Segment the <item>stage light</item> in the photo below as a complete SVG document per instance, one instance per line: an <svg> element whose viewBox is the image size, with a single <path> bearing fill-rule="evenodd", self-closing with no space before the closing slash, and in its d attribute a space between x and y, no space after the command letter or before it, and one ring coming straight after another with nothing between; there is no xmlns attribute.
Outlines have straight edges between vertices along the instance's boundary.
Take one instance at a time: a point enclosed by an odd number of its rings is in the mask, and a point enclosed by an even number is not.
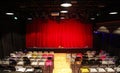
<svg viewBox="0 0 120 73"><path fill-rule="evenodd" d="M68 11L64 10L65 11L60 11L60 13L68 13Z"/></svg>
<svg viewBox="0 0 120 73"><path fill-rule="evenodd" d="M14 13L6 13L6 15L14 15Z"/></svg>
<svg viewBox="0 0 120 73"><path fill-rule="evenodd" d="M19 18L15 17L13 18L16 20Z"/></svg>
<svg viewBox="0 0 120 73"><path fill-rule="evenodd" d="M51 16L59 16L59 12L53 12L52 11Z"/></svg>
<svg viewBox="0 0 120 73"><path fill-rule="evenodd" d="M64 3L59 6L66 7L71 7L73 5L70 3Z"/></svg>
<svg viewBox="0 0 120 73"><path fill-rule="evenodd" d="M65 19L65 17L61 17L60 19Z"/></svg>
<svg viewBox="0 0 120 73"><path fill-rule="evenodd" d="M95 20L95 18L90 18L91 20Z"/></svg>
<svg viewBox="0 0 120 73"><path fill-rule="evenodd" d="M32 18L27 18L27 20L32 20Z"/></svg>
<svg viewBox="0 0 120 73"><path fill-rule="evenodd" d="M111 12L108 14L118 14L118 12Z"/></svg>

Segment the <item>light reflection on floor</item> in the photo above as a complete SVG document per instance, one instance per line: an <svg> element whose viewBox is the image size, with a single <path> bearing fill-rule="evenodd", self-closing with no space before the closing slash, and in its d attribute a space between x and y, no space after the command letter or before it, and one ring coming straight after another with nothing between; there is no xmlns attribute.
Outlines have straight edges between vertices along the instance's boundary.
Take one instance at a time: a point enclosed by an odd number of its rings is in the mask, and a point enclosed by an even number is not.
<svg viewBox="0 0 120 73"><path fill-rule="evenodd" d="M54 68L53 73L72 73L72 71L70 67L70 63L71 62L67 61L66 57L66 53L55 53L54 56L55 56L54 59Z"/></svg>

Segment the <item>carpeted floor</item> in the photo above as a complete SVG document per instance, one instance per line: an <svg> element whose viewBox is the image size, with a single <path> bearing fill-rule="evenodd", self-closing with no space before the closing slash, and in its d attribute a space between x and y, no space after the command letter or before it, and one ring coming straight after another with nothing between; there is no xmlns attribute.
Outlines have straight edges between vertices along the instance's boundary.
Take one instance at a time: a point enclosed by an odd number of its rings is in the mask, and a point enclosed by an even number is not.
<svg viewBox="0 0 120 73"><path fill-rule="evenodd" d="M53 73L72 73L72 71L70 67L70 63L71 62L67 61L66 57L66 53L55 53L54 57L55 55L54 60L54 68Z"/></svg>

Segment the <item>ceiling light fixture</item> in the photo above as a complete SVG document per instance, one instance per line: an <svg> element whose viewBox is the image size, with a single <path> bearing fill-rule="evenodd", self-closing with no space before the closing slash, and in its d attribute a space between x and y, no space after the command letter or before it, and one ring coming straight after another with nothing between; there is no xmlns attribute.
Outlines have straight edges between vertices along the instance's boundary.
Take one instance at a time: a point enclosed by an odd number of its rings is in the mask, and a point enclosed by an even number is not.
<svg viewBox="0 0 120 73"><path fill-rule="evenodd" d="M32 18L27 18L27 20L32 20Z"/></svg>
<svg viewBox="0 0 120 73"><path fill-rule="evenodd" d="M65 19L65 17L61 17L60 19Z"/></svg>
<svg viewBox="0 0 120 73"><path fill-rule="evenodd" d="M110 32L106 26L100 26L97 31L102 32L109 33Z"/></svg>
<svg viewBox="0 0 120 73"><path fill-rule="evenodd" d="M68 13L68 11L67 11L63 10L65 11L60 11L60 13Z"/></svg>
<svg viewBox="0 0 120 73"><path fill-rule="evenodd" d="M6 15L14 15L14 13L6 13Z"/></svg>
<svg viewBox="0 0 120 73"><path fill-rule="evenodd" d="M108 14L118 14L118 12L111 12Z"/></svg>
<svg viewBox="0 0 120 73"><path fill-rule="evenodd" d="M13 18L16 20L19 18L15 17Z"/></svg>
<svg viewBox="0 0 120 73"><path fill-rule="evenodd" d="M59 16L59 12L53 12L52 11L51 16Z"/></svg>
<svg viewBox="0 0 120 73"><path fill-rule="evenodd" d="M120 34L120 27L117 28L117 29L112 32L115 34Z"/></svg>
<svg viewBox="0 0 120 73"><path fill-rule="evenodd" d="M95 18L90 18L91 20L95 20Z"/></svg>
<svg viewBox="0 0 120 73"><path fill-rule="evenodd" d="M70 3L63 3L59 6L66 7L71 7L73 5Z"/></svg>

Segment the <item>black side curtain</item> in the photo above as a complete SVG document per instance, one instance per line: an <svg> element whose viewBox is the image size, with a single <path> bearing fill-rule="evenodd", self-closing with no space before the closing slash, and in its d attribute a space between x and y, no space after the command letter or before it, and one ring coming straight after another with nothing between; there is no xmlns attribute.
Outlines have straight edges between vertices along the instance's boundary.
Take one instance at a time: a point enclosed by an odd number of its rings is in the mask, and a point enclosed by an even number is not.
<svg viewBox="0 0 120 73"><path fill-rule="evenodd" d="M25 48L25 42L24 44L25 40L24 42L25 38L24 40L24 35L12 32L8 32L10 33L5 33L1 35L0 42L0 58L4 58L5 56L9 56L10 53L14 51L21 50L19 49Z"/></svg>
<svg viewBox="0 0 120 73"><path fill-rule="evenodd" d="M7 56L9 56L10 53L14 51L18 50L22 48L25 48L25 25L26 27L25 22L18 20L11 19L13 18L11 16L7 16L1 13L0 12L1 17L0 15L0 57L1 59Z"/></svg>

